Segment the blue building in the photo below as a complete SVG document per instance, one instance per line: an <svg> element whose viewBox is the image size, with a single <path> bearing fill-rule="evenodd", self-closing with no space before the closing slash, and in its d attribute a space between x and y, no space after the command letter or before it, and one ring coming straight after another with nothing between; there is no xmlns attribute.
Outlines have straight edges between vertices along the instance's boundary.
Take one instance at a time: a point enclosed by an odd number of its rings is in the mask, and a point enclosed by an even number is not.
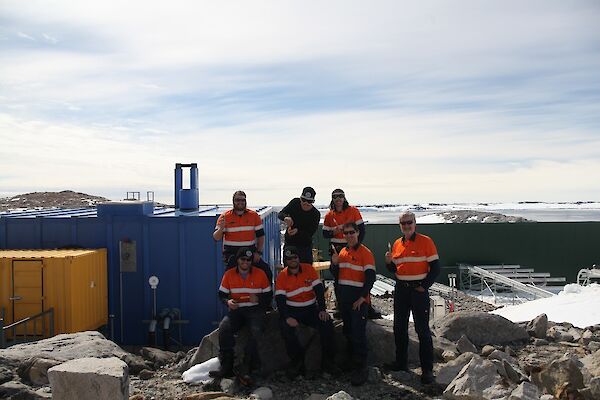
<svg viewBox="0 0 600 400"><path fill-rule="evenodd" d="M222 243L213 241L212 235L218 216L232 206L198 206L197 169L196 164L177 164L175 171L175 207L155 207L153 202L135 200L100 204L96 208L60 209L0 213L0 249L46 249L74 247L107 249L109 314L115 341L124 344L147 344L149 322L152 318L154 310L175 309L180 310L180 319L188 322L179 326L172 325L172 338L178 338L177 331L181 327L183 344L196 345L205 334L215 329L224 312L222 304L216 296L223 272L221 249ZM270 207L255 208L263 220L266 238L263 258L273 267L280 263L280 223L274 210ZM181 167L190 167L190 189L182 189ZM155 291L149 286L149 279L153 275L160 279Z"/></svg>

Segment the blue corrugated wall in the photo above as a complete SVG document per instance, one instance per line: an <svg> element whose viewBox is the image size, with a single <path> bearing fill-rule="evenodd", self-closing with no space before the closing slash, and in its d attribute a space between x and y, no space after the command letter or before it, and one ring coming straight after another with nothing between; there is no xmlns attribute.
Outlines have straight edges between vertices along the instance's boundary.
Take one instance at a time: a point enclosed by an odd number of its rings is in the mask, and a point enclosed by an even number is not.
<svg viewBox="0 0 600 400"><path fill-rule="evenodd" d="M108 248L109 314L114 315L114 340L124 344L146 344L148 325L141 322L152 317L152 292L147 279L154 274L161 279L157 291L157 311L166 308L180 308L182 319L190 321L182 329L184 344L197 345L203 336L213 330L223 314L223 308L217 297L217 291L223 271L221 256L221 242L215 242L211 237L218 216L185 217L125 216L70 218L53 217L15 218L2 216L0 220L0 249L44 249L77 246L88 248ZM280 223L274 211L262 215L266 236L264 257L271 266L280 263ZM119 243L123 240L136 241L137 272L120 272ZM177 338L177 327L173 327L172 337Z"/></svg>

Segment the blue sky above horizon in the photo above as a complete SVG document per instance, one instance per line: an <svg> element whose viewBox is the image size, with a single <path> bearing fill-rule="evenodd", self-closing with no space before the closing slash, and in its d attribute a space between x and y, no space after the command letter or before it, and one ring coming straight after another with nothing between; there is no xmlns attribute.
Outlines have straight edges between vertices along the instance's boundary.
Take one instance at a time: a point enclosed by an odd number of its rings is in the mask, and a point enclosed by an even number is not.
<svg viewBox="0 0 600 400"><path fill-rule="evenodd" d="M253 1L89 2L0 0L0 197L34 191L71 189L118 199L128 191L155 191L158 200L172 203L173 169L175 162L198 162L200 171L201 204L229 202L232 191L244 188L253 204L283 204L307 185L315 186L318 201L326 202L332 189L343 187L355 203L550 201L600 200L600 3L593 1L433 1L422 4L392 1L359 2L355 1Z"/></svg>

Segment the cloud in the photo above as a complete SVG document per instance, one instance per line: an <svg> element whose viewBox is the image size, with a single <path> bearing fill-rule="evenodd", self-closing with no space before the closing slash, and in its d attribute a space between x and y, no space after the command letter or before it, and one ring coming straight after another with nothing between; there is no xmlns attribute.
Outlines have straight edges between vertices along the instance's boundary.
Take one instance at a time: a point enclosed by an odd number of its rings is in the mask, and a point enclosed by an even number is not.
<svg viewBox="0 0 600 400"><path fill-rule="evenodd" d="M170 200L174 162L199 162L203 201L213 203L229 199L232 190L245 187L259 203L282 204L306 184L312 184L320 195L340 186L350 191L357 202L496 200L513 201L544 196L541 200L578 200L598 197L599 192L580 178L596 166L594 149L600 148L600 56L599 7L593 2L462 2L458 4L441 1L424 4L391 1L359 2L273 1L217 3L186 1L164 3L130 2L77 3L58 1L51 10L40 2L4 1L0 34L0 139L1 190L74 189L77 184L112 196L130 189L153 190ZM576 177L557 187L552 177ZM18 161L30 160L24 168Z"/></svg>

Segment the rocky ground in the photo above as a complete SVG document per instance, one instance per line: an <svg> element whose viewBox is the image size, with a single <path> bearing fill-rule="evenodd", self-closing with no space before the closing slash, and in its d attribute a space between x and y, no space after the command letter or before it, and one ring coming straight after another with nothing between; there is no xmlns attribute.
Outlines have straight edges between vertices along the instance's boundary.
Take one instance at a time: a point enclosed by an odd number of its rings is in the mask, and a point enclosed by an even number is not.
<svg viewBox="0 0 600 400"><path fill-rule="evenodd" d="M490 306L459 292L454 298L458 311L436 321L434 343L436 358L435 371L438 383L424 386L419 381L418 346L413 331L409 350L411 373L384 371L382 364L390 359L393 348L392 321L374 320L367 325L371 358L368 383L359 387L351 386L348 373L335 377L325 374L311 380L301 376L291 381L283 374L285 359L281 340L276 329L267 329L262 345L267 347L265 363L274 367L266 376L256 376L255 386L247 388L232 380L213 381L205 385L189 385L182 380L182 371L216 355L216 331L204 339L199 347L175 353L150 348L130 349L134 353L127 352L94 332L64 335L30 344L16 345L0 351L0 398L17 399L32 399L51 398L51 389L47 379L48 369L65 361L85 357L117 357L129 366L129 397L137 400L164 399L261 398L322 400L327 399L493 399L527 400L531 399L596 400L600 398L600 325L579 329L567 323L557 324L546 320L543 315L526 324L515 324L501 317L479 311ZM374 302L384 313L391 303L389 298L376 298Z"/></svg>

